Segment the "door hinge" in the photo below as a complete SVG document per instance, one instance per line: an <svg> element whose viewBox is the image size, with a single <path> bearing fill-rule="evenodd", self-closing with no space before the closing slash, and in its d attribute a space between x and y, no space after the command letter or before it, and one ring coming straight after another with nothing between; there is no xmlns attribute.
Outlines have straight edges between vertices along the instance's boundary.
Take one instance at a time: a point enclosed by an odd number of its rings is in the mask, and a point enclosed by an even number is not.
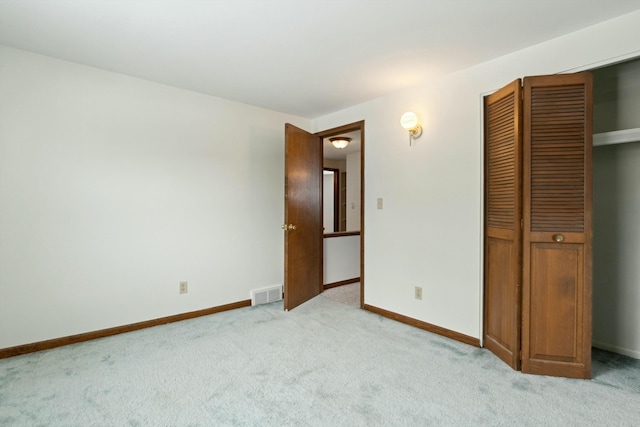
<svg viewBox="0 0 640 427"><path fill-rule="evenodd" d="M523 220L521 217L521 222L520 223L521 227L521 231L523 228L524 222L523 224Z"/></svg>
<svg viewBox="0 0 640 427"><path fill-rule="evenodd" d="M519 350L519 359L522 360L522 352L523 351Z"/></svg>

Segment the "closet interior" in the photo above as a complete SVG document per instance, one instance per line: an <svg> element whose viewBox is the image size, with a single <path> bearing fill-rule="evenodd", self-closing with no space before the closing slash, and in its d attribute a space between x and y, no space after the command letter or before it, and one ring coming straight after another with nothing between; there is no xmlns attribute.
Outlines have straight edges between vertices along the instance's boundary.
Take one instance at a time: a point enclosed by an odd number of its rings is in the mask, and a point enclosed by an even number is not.
<svg viewBox="0 0 640 427"><path fill-rule="evenodd" d="M640 58L594 70L593 207L593 346L635 358L640 360L640 265Z"/></svg>

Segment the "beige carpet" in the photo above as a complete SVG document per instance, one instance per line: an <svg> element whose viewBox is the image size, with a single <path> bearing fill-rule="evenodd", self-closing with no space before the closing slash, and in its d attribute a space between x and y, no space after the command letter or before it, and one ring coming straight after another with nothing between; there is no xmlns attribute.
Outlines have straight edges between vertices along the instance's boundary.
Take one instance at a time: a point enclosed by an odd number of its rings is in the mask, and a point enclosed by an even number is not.
<svg viewBox="0 0 640 427"><path fill-rule="evenodd" d="M328 289L323 292L322 295L334 301L353 306L360 307L360 283L359 282L351 284Z"/></svg>

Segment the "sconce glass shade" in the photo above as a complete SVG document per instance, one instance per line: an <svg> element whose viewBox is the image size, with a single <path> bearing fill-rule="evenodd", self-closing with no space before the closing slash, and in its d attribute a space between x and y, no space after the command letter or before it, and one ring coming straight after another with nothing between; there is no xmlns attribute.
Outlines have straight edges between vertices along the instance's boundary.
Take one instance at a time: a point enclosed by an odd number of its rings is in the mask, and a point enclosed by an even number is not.
<svg viewBox="0 0 640 427"><path fill-rule="evenodd" d="M409 130L414 129L418 124L418 119L416 114L412 112L406 112L401 116L400 123L401 125L404 129Z"/></svg>
<svg viewBox="0 0 640 427"><path fill-rule="evenodd" d="M329 138L330 141L335 148L339 149L343 149L347 147L351 141L351 138L345 137L332 137L334 138Z"/></svg>
<svg viewBox="0 0 640 427"><path fill-rule="evenodd" d="M415 139L419 137L422 133L422 129L418 122L418 118L416 114L412 112L406 112L401 116L400 123L403 128L409 132L411 138Z"/></svg>

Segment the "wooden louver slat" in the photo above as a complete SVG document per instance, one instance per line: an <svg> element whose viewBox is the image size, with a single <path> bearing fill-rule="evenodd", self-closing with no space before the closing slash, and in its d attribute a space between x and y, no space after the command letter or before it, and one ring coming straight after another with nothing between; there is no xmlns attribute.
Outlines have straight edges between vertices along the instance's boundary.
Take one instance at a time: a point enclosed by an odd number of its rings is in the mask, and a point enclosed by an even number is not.
<svg viewBox="0 0 640 427"><path fill-rule="evenodd" d="M514 229L515 195L515 174L514 165L515 157L514 143L516 136L514 126L514 94L512 93L502 99L488 106L488 115L487 144L488 148L487 171L487 225L493 228Z"/></svg>
<svg viewBox="0 0 640 427"><path fill-rule="evenodd" d="M522 116L522 81L518 79L485 98L485 224L484 305L485 309L483 334L485 347L514 369L520 369L520 303L519 284L521 280L521 255L522 181L522 132L521 128Z"/></svg>
<svg viewBox="0 0 640 427"><path fill-rule="evenodd" d="M523 89L523 241L521 366L524 373L581 378L590 378L591 356L591 312L592 202L591 151L593 82L591 73L525 77Z"/></svg>
<svg viewBox="0 0 640 427"><path fill-rule="evenodd" d="M531 209L531 231L554 231L558 230L584 232L585 181L584 172L584 114L585 96L582 84L574 87L554 87L532 88L531 119L531 186L532 190Z"/></svg>

